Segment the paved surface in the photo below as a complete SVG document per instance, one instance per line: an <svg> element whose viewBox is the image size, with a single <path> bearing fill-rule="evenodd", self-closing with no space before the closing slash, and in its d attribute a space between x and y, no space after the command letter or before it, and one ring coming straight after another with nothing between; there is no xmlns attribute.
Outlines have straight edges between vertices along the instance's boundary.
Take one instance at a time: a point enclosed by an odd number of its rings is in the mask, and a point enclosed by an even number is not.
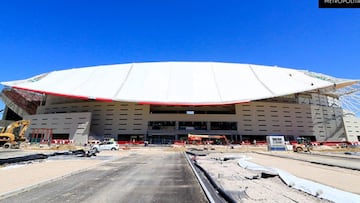
<svg viewBox="0 0 360 203"><path fill-rule="evenodd" d="M324 165L314 164L310 162L306 162L302 161L259 154L251 153L245 154L253 159L249 161L259 164L263 166L272 167L284 170L298 177L310 180L326 185L345 191L351 192L356 194L360 194L360 171ZM311 156L304 154L300 154L294 153L293 155L299 159L304 159L319 162L323 160L327 162L335 163L339 161L336 157L333 159L320 156ZM355 159L356 160L348 160L351 164L355 166L359 164L359 160ZM288 157L287 152L281 153L273 153L276 154L281 154Z"/></svg>
<svg viewBox="0 0 360 203"><path fill-rule="evenodd" d="M278 176L269 176L267 177L261 176L261 172L255 171L240 167L238 164L239 159L225 161L221 161L230 155L225 153L212 153L206 156L197 157L198 164L202 166L207 171L208 171L213 180L225 190L235 201L243 203L254 203L283 202L306 202L329 203L329 201L312 196L292 188L284 184ZM243 156L245 154L231 154L230 156L239 157Z"/></svg>
<svg viewBox="0 0 360 203"><path fill-rule="evenodd" d="M55 181L34 188L28 191L17 194L6 199L2 199L1 202L201 202L208 202L201 188L181 152L143 153L140 154L135 152L123 157L92 168L83 172Z"/></svg>
<svg viewBox="0 0 360 203"><path fill-rule="evenodd" d="M300 160L312 163L327 165L332 166L337 166L342 168L346 168L356 170L360 170L360 156L338 155L325 154L315 153L295 153L281 152L277 153L275 152L269 153L261 153L260 154L276 156L292 159L296 160Z"/></svg>
<svg viewBox="0 0 360 203"><path fill-rule="evenodd" d="M24 156L28 155L35 154L35 152L29 151L24 151L20 149L3 149L1 146L0 149L0 159L12 158L15 157Z"/></svg>
<svg viewBox="0 0 360 203"><path fill-rule="evenodd" d="M196 202L207 202L190 169L186 169L187 164L177 148L162 148L142 147L126 150L101 152L97 157L83 158L68 156L60 156L50 157L46 160L34 161L29 164L21 164L8 167L0 167L0 202L125 202ZM229 152L252 156L252 161L261 165L280 168L295 175L344 190L359 194L360 171L355 170L343 169L293 160L249 153L244 153L258 148L239 147L239 149L221 148L215 151L222 152L214 158L226 156ZM227 164L231 161L224 162L213 160L217 163L210 163L209 173L229 192L240 198L243 202L268 202L272 200L279 203L279 197L286 198L283 202L287 202L294 197L288 186L276 187L283 183L274 179L253 179L254 174L239 168L235 161L233 166ZM17 150L5 151L0 150L0 158L40 153L54 153L50 150L35 151ZM307 196L299 193L298 202L322 202L317 199L309 200ZM276 154L280 154L296 158L303 155L290 152L270 152ZM359 164L358 160L352 159L353 164ZM323 156L317 159L323 160ZM340 161L334 158L334 162ZM3 198L13 196L13 197L6 199ZM304 155L306 159L311 159Z"/></svg>

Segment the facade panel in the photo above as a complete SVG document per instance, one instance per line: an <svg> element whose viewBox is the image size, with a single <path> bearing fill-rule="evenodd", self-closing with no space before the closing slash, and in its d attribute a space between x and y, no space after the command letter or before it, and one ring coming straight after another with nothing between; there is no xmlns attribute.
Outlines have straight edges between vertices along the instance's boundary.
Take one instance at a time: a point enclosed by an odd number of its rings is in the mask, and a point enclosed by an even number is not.
<svg viewBox="0 0 360 203"><path fill-rule="evenodd" d="M347 139L342 118L342 108L335 106L327 106L335 101L327 102L328 97L314 94L292 95L264 100L232 105L204 106L164 106L144 105L128 102L106 102L66 99L59 99L49 96L46 104L38 108L38 113L45 114L51 114L85 112L91 113L90 139L114 138L118 140L128 141L142 139L151 140L157 138L175 140L181 139L189 133L197 134L224 134L234 141L238 142L244 139L249 140L256 137L263 139L268 135L284 135L289 141L299 136L305 136L317 141L333 141Z"/></svg>
<svg viewBox="0 0 360 203"><path fill-rule="evenodd" d="M52 137L59 135L61 137L57 139L67 139L73 141L75 144L82 145L87 143L90 131L91 116L91 112L81 112L77 113L58 113L44 114L40 114L25 116L24 119L31 121L28 129L26 132L26 136L29 138L33 138L35 137L41 139L49 139L48 135ZM36 140L41 141L42 140Z"/></svg>

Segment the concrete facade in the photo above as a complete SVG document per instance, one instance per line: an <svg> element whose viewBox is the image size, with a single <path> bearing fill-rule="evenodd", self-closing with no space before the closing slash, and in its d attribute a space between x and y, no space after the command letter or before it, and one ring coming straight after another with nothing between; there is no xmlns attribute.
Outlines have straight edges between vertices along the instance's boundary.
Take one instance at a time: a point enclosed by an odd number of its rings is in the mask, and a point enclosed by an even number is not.
<svg viewBox="0 0 360 203"><path fill-rule="evenodd" d="M342 119L344 120L345 128L347 135L347 140L351 142L356 142L360 141L360 118L353 116L346 116Z"/></svg>
<svg viewBox="0 0 360 203"><path fill-rule="evenodd" d="M68 137L68 139L72 141L76 144L80 145L88 143L88 136L90 131L91 113L89 112L80 112L78 113L62 113L48 114L44 114L28 115L23 118L31 121L28 129L26 132L26 136L31 139L31 134L33 134L32 136L46 136L49 132L50 129L53 139L60 139Z"/></svg>
<svg viewBox="0 0 360 203"><path fill-rule="evenodd" d="M28 117L34 125L40 125L36 122L41 120L41 124L50 128L55 127L54 132L70 134L70 139L74 139L76 143L83 143L89 139L115 138L117 140L129 141L149 140L154 143L165 143L172 140L179 140L186 137L188 133L209 134L224 134L234 141L250 140L259 136L274 135L283 135L288 139L292 139L298 136L308 136L314 141L358 141L359 131L359 123L357 119L343 118L343 112L338 100L327 96L314 93L303 93L245 103L230 105L208 106L160 106L144 105L128 102L105 102L75 99L55 96L47 96L45 104L38 107L37 114ZM56 126L51 125L53 117L58 119L71 118L83 118L83 120L74 120L67 128L65 122Z"/></svg>

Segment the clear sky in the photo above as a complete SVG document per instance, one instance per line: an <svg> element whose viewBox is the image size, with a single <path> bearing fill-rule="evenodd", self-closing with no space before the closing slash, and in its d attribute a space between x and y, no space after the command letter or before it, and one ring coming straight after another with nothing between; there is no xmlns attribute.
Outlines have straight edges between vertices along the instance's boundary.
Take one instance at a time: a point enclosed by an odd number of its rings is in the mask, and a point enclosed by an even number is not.
<svg viewBox="0 0 360 203"><path fill-rule="evenodd" d="M310 70L341 78L360 79L360 9L318 9L318 0L255 0L251 1L241 0L223 1L203 0L142 0L131 0L127 1L117 0L5 0L0 2L0 64L1 68L0 81L7 81L26 78L49 71L97 65L157 61L211 61L275 65L290 68Z"/></svg>

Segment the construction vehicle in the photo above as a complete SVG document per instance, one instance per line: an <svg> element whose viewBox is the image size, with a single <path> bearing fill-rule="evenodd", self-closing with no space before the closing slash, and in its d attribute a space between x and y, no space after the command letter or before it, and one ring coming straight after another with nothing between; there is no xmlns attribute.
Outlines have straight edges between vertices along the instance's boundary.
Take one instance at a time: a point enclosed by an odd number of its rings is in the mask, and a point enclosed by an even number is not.
<svg viewBox="0 0 360 203"><path fill-rule="evenodd" d="M20 120L14 122L10 124L5 128L1 129L0 136L0 145L7 149L10 148L17 149L19 148L21 143L25 141L26 141L25 134L26 131L31 121L27 120Z"/></svg>
<svg viewBox="0 0 360 203"><path fill-rule="evenodd" d="M223 144L228 145L229 143L225 135L202 135L192 134L188 134L188 142L191 144L217 144L215 145Z"/></svg>
<svg viewBox="0 0 360 203"><path fill-rule="evenodd" d="M293 144L293 151L296 152L310 152L310 151L312 148L311 141L307 138L302 137L298 137L296 140L296 143Z"/></svg>

